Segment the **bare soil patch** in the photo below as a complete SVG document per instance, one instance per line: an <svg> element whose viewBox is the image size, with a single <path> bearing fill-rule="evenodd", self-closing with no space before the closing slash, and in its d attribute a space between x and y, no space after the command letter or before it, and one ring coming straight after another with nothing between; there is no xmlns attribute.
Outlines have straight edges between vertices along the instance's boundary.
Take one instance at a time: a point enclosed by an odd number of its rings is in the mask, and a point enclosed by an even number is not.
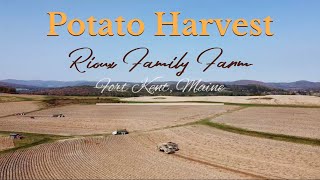
<svg viewBox="0 0 320 180"><path fill-rule="evenodd" d="M212 120L212 121L222 123L228 124L234 126L251 130L281 134L297 136L305 137L314 138L320 139L320 118L320 108L300 108L278 107L250 107L239 111L223 115Z"/></svg>
<svg viewBox="0 0 320 180"><path fill-rule="evenodd" d="M188 126L156 131L140 135L138 141L145 146L151 147L158 142L172 141L178 143L180 148L177 155L192 159L194 162L198 161L204 164L213 165L217 167L221 166L223 171L236 172L243 175L247 173L248 177L256 179L264 177L274 179L284 178L287 179L316 179L320 177L320 146L311 146L291 143L258 138L240 135L219 130L210 127L198 125Z"/></svg>
<svg viewBox="0 0 320 180"><path fill-rule="evenodd" d="M121 100L127 101L150 102L180 102L191 101L214 102L234 103L247 104L258 104L281 105L287 105L310 106L320 106L320 97L313 96L295 95L270 95L266 96L193 96L187 97L165 96L160 96L154 97L150 96L142 97L138 97L124 98Z"/></svg>
<svg viewBox="0 0 320 180"><path fill-rule="evenodd" d="M10 137L6 136L1 136L0 134L0 151L12 148L14 147L14 143L12 139Z"/></svg>
<svg viewBox="0 0 320 180"><path fill-rule="evenodd" d="M73 105L47 109L35 112L22 117L18 116L2 118L0 120L0 130L7 131L11 131L30 132L44 134L75 135L82 135L106 133L111 133L113 130L126 128L130 131L147 130L179 125L195 121L236 108L236 106L189 105L135 105L117 104L115 105L100 106L96 105ZM64 114L65 118L57 118L51 116L54 114L58 114L60 113ZM29 118L33 115L34 119Z"/></svg>
<svg viewBox="0 0 320 180"><path fill-rule="evenodd" d="M0 103L0 117L5 116L12 115L17 113L28 112L40 109L42 106L40 102L36 101L23 101L19 102L12 102Z"/></svg>
<svg viewBox="0 0 320 180"><path fill-rule="evenodd" d="M144 132L122 136L97 137L65 140L37 146L21 151L0 155L0 179L116 179L238 179L276 178L299 179L316 179L320 177L320 148L316 147L256 138L230 133L199 125L179 127L149 132ZM171 141L179 144L180 150L174 154L168 155L158 151L156 147L157 143Z"/></svg>
<svg viewBox="0 0 320 180"><path fill-rule="evenodd" d="M191 162L184 159L158 152L154 146L146 146L137 141L136 136L111 136L104 138L89 138L73 140L65 140L54 143L41 145L22 151L6 154L0 157L0 179L202 179L206 178L213 179L232 179L247 178L249 177L239 174L225 171L198 163Z"/></svg>

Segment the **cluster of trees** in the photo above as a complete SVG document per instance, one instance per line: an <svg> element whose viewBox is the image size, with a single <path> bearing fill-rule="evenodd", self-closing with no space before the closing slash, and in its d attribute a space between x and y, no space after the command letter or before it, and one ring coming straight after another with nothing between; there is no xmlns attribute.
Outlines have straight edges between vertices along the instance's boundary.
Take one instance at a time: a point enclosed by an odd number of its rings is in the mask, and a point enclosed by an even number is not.
<svg viewBox="0 0 320 180"><path fill-rule="evenodd" d="M271 88L265 86L253 84L251 85L229 85L226 91L221 92L220 95L233 96L252 96L269 95L286 95L289 93L286 91L281 89L277 89Z"/></svg>
<svg viewBox="0 0 320 180"><path fill-rule="evenodd" d="M15 88L6 87L2 86L0 86L0 93L17 93Z"/></svg>
<svg viewBox="0 0 320 180"><path fill-rule="evenodd" d="M171 93L170 91L166 92L156 92L151 96L219 96L249 96L258 95L281 94L289 94L286 90L274 89L259 85L226 85L225 90L218 92L213 91L211 92L184 92L177 90L173 88ZM106 91L101 94L101 89L96 89L91 86L78 86L74 87L68 87L58 88L42 89L34 91L28 93L35 94L43 95L66 96L100 96L123 97L130 97L147 96L152 95L145 90L142 90L138 93L134 93L130 90L124 92L110 91Z"/></svg>

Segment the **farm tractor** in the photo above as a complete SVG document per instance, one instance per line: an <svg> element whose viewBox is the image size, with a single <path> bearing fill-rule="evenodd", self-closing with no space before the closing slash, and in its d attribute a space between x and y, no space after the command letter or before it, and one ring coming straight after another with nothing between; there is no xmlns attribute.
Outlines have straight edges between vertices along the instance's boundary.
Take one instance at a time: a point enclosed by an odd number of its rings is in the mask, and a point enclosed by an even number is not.
<svg viewBox="0 0 320 180"><path fill-rule="evenodd" d="M112 135L125 135L130 133L125 129L119 129L117 130L112 132Z"/></svg>
<svg viewBox="0 0 320 180"><path fill-rule="evenodd" d="M178 144L172 142L168 142L166 143L161 143L157 145L157 149L160 151L161 151L167 154L176 153L174 152L179 150L178 145Z"/></svg>

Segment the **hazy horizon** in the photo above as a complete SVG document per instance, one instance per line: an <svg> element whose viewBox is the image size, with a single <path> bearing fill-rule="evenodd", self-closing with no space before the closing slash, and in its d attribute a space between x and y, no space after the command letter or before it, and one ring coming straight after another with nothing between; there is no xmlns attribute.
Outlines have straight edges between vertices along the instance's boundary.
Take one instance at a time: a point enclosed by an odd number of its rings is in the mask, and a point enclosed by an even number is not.
<svg viewBox="0 0 320 180"><path fill-rule="evenodd" d="M302 80L286 81L265 81L250 79L237 79L239 80L225 81L207 80L201 80L204 82L228 82L245 81L253 81L267 83L291 83L303 81L311 82L316 83L320 83L320 81L312 81L306 80L300 79ZM8 78L10 79L0 79L0 83L1 82L9 80L24 81L37 81L50 82L48 81L59 82L96 82L100 80L101 79L97 80L48 80L34 79L30 80L22 79L12 79ZM147 79L141 79L141 81L129 81L115 80L110 81L112 82L123 82L138 83L142 81L144 81ZM178 80L158 80L153 82L170 82L168 81L176 82L180 80ZM190 82L192 80L200 80L198 79L189 78ZM183 79L187 79L185 78L180 78ZM150 81L150 78L149 79Z"/></svg>

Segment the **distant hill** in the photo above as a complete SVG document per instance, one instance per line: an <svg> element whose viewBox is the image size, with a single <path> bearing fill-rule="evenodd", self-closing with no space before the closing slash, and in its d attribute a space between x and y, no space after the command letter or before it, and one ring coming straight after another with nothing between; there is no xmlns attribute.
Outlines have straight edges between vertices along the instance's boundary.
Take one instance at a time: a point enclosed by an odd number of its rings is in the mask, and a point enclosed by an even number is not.
<svg viewBox="0 0 320 180"><path fill-rule="evenodd" d="M312 82L303 80L294 82L276 82L278 83L270 82L265 82L249 80L237 80L239 81L227 82L222 82L229 85L259 85L271 88L281 89L286 90L305 90L316 89L320 90L320 82Z"/></svg>
<svg viewBox="0 0 320 180"><path fill-rule="evenodd" d="M14 88L12 88L4 86L0 86L0 93L11 93L12 94L16 93L16 89Z"/></svg>
<svg viewBox="0 0 320 180"><path fill-rule="evenodd" d="M127 86L129 90L123 92L113 91L105 91L101 94L101 89L97 89L92 86L74 86L70 87L50 88L46 88L33 91L24 92L30 94L45 95L64 96L108 96L125 97L148 96L152 95L157 96L211 96L215 95L226 96L242 96L257 95L280 94L288 94L286 91L282 90L269 88L264 86L256 85L226 85L224 91L219 92L213 91L206 92L200 91L195 92L192 90L188 91L183 91L175 89L175 85L171 84L172 91L165 91L167 92L157 91L153 93L155 94L150 94L147 90L143 88L140 92L134 93L129 89L133 88L136 90L141 89L138 87L134 87L131 85ZM180 84L181 86L187 84ZM202 83L205 84L209 83Z"/></svg>
<svg viewBox="0 0 320 180"><path fill-rule="evenodd" d="M268 88L269 87L272 87L281 89L290 90L299 90L316 89L320 89L320 82L301 81L295 81L297 82L285 83L267 83Z"/></svg>
<svg viewBox="0 0 320 180"><path fill-rule="evenodd" d="M39 87L29 85L17 84L13 83L5 82L0 81L0 86L10 88L20 89L18 88L23 89L31 89L29 90L34 89L39 89Z"/></svg>
<svg viewBox="0 0 320 180"><path fill-rule="evenodd" d="M236 80L238 81L223 82L222 83L229 85L255 85L268 86L268 84L260 81L248 80Z"/></svg>
<svg viewBox="0 0 320 180"><path fill-rule="evenodd" d="M17 88L35 89L48 88L60 88L64 87L87 86L94 86L98 82L92 81L54 81L32 80L23 80L8 79L4 80L0 80L0 86L12 87ZM239 85L243 86L248 85L257 85L264 86L269 88L273 88L287 90L301 90L320 89L320 82L312 82L303 80L294 82L281 82L277 83L271 82L265 82L250 80L237 80L239 81L223 82L216 82L216 83L228 85ZM174 81L168 81L169 84L173 84L177 82Z"/></svg>
<svg viewBox="0 0 320 180"><path fill-rule="evenodd" d="M91 85L95 85L96 83L97 82L83 81L52 81L34 80L19 80L11 79L7 79L5 80L1 80L0 83L5 83L18 85L35 87L48 88L66 87L71 86Z"/></svg>

